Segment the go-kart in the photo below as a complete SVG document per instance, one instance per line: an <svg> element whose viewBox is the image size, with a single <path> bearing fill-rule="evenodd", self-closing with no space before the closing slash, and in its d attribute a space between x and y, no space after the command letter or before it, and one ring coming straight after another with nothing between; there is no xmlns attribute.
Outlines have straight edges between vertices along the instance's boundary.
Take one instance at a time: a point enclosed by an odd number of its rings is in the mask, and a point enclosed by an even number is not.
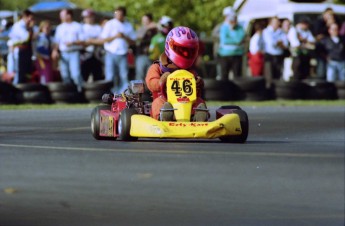
<svg viewBox="0 0 345 226"><path fill-rule="evenodd" d="M163 121L157 120L151 117L151 102L143 100L142 96L145 89L143 81L139 80L130 81L128 89L120 94L105 94L102 98L103 105L100 105L94 108L91 115L91 129L93 137L98 140L105 139L120 139L124 141L134 141L140 138L161 138L204 139L219 138L222 142L243 143L247 140L249 125L247 113L237 106L222 106L215 111L216 120L212 121L198 122L192 121L193 105L197 98L196 91L196 81L193 74L185 70L177 70L169 75L164 86L164 92L168 101L173 107L173 109L167 109L174 112L174 121Z"/></svg>

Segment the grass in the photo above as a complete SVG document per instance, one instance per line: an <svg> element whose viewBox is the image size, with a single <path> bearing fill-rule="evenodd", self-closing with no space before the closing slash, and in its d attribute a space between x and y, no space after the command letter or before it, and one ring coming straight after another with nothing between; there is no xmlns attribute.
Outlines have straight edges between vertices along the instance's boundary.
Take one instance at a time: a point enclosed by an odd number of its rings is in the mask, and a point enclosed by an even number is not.
<svg viewBox="0 0 345 226"><path fill-rule="evenodd" d="M273 107L296 106L343 106L345 109L345 100L272 100L270 101L207 101L207 105L211 107L215 107L225 105L234 105L250 107ZM40 109L64 109L87 108L93 108L99 104L17 104L19 105L11 104L0 104L0 110L17 110Z"/></svg>

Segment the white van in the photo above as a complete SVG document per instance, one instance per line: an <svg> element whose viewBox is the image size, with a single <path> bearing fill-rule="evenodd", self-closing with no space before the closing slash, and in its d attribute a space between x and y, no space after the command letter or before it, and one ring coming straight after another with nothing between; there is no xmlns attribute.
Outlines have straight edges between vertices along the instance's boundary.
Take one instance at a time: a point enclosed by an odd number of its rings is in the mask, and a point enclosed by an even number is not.
<svg viewBox="0 0 345 226"><path fill-rule="evenodd" d="M315 21L317 17L321 15L325 10L327 8L332 8L335 13L340 20L341 21L345 21L345 5L342 5L331 3L333 1L325 0L303 1L293 0L295 1L289 0L236 0L233 7L238 14L238 20L240 24L244 26L247 31L251 31L252 27L251 26L255 21L260 20L264 20L276 16L282 19L288 19L293 22L297 21L302 17L308 17L311 21ZM311 2L318 2L316 3L309 3Z"/></svg>

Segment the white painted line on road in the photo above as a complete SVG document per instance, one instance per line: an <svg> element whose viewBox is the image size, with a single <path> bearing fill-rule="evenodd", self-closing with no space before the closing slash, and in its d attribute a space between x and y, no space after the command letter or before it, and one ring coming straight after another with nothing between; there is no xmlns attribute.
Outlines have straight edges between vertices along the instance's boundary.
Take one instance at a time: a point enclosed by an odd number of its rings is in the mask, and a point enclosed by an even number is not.
<svg viewBox="0 0 345 226"><path fill-rule="evenodd" d="M273 157L282 157L305 158L344 158L344 154L330 154L296 153L285 153L263 152L242 152L220 151L206 151L194 150L196 151L188 150L159 150L137 149L127 149L119 150L121 149L99 148L77 147L68 147L46 146L26 145L10 144L0 144L0 147L7 147L27 149L28 148L40 150L53 150L74 151L78 151L101 152L111 152L134 153L148 153L171 154L200 154L235 155L240 156Z"/></svg>

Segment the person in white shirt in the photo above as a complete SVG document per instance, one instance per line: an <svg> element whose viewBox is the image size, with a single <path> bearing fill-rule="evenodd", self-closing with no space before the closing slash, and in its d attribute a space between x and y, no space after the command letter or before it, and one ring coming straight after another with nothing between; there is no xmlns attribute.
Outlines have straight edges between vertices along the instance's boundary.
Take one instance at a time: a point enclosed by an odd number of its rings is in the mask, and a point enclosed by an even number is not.
<svg viewBox="0 0 345 226"><path fill-rule="evenodd" d="M251 37L249 45L249 63L248 61L251 70L252 76L262 76L263 74L264 60L264 42L262 33L263 29L263 25L261 23L257 23L254 25L255 33L252 37Z"/></svg>
<svg viewBox="0 0 345 226"><path fill-rule="evenodd" d="M28 79L28 76L31 74L33 66L32 61L32 57L33 51L32 47L33 33L34 17L33 13L29 10L25 10L22 15L22 19L14 24L9 34L9 38L8 45L13 53L14 65L15 73L13 81L13 84L25 83Z"/></svg>
<svg viewBox="0 0 345 226"><path fill-rule="evenodd" d="M106 50L105 61L105 80L114 82L113 92L121 93L128 88L128 72L129 72L127 56L130 45L134 45L136 40L136 33L131 23L125 20L126 14L126 8L121 6L115 10L114 14L114 18L106 22L100 35L98 39L92 39L88 40L89 43L94 44L104 44L104 49ZM118 79L114 76L118 76L121 78Z"/></svg>
<svg viewBox="0 0 345 226"><path fill-rule="evenodd" d="M92 45L88 45L83 49L81 56L81 71L84 81L87 81L91 73L92 75L93 81L99 80L103 80L102 62L96 57L96 53L98 46ZM86 9L82 11L83 22L82 27L84 35L85 40L96 38L99 36L102 31L101 25L95 23L95 12L91 9Z"/></svg>
<svg viewBox="0 0 345 226"><path fill-rule="evenodd" d="M290 44L291 50L291 54L293 58L292 66L293 74L294 78L300 80L309 77L310 73L310 61L312 52L315 48L315 39L310 30L309 29L309 22L307 18L302 18L296 25L296 26L289 29L288 35L288 39Z"/></svg>
<svg viewBox="0 0 345 226"><path fill-rule="evenodd" d="M280 79L282 75L282 71L284 58L284 49L288 48L288 41L286 35L280 27L280 21L278 17L272 17L269 24L264 30L263 35L265 46L264 50L265 52L265 62L269 62L271 74L273 79Z"/></svg>
<svg viewBox="0 0 345 226"><path fill-rule="evenodd" d="M83 80L81 73L80 62L80 51L83 47L84 41L84 37L81 24L77 22L73 21L73 14L72 10L64 9L60 13L61 24L57 26L54 39L55 45L52 54L53 59L59 59L59 66L60 72L63 82L68 84L72 82L76 85L79 92L83 91L82 90Z"/></svg>

